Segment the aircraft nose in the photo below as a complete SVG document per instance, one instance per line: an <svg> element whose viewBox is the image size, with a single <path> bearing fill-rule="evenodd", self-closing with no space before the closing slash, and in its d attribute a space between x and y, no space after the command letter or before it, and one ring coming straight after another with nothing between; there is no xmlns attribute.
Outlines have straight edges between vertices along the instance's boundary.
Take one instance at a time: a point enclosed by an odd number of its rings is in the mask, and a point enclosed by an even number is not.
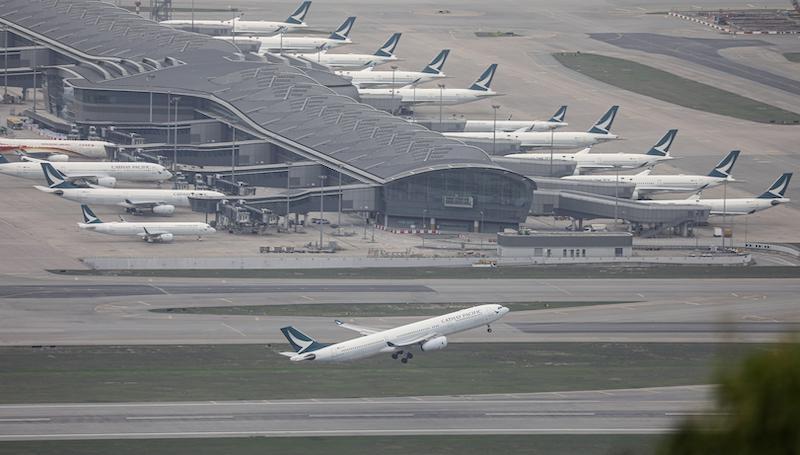
<svg viewBox="0 0 800 455"><path fill-rule="evenodd" d="M209 227L208 230L208 232L213 234L214 233L216 232L216 229L212 227Z"/></svg>

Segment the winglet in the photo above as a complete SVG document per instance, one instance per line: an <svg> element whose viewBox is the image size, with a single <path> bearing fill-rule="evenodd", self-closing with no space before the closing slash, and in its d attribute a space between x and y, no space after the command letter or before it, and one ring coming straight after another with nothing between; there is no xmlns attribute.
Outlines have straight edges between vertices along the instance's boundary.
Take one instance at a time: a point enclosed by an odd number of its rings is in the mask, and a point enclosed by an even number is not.
<svg viewBox="0 0 800 455"><path fill-rule="evenodd" d="M609 134L616 115L619 109L619 105L614 105L594 124L588 132L598 134Z"/></svg>

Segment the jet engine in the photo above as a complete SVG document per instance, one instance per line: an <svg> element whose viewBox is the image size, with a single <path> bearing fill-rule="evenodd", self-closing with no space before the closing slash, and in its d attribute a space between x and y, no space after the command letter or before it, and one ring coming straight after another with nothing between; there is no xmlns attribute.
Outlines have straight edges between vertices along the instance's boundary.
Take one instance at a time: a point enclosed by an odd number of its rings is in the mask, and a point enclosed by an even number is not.
<svg viewBox="0 0 800 455"><path fill-rule="evenodd" d="M165 205L158 205L153 207L152 210L153 214L158 215L171 215L173 214L175 210L175 206L173 205L163 204Z"/></svg>
<svg viewBox="0 0 800 455"><path fill-rule="evenodd" d="M114 188L116 183L116 178L112 177L98 177L97 180L97 185L109 188Z"/></svg>
<svg viewBox="0 0 800 455"><path fill-rule="evenodd" d="M47 161L54 162L66 162L69 160L69 156L65 154L52 154L47 157Z"/></svg>
<svg viewBox="0 0 800 455"><path fill-rule="evenodd" d="M156 241L160 243L169 243L173 241L174 237L174 235L170 233L165 233L156 237Z"/></svg>
<svg viewBox="0 0 800 455"><path fill-rule="evenodd" d="M441 336L429 340L425 342L420 345L420 349L425 352L430 351L440 350L445 348L448 344L446 336Z"/></svg>

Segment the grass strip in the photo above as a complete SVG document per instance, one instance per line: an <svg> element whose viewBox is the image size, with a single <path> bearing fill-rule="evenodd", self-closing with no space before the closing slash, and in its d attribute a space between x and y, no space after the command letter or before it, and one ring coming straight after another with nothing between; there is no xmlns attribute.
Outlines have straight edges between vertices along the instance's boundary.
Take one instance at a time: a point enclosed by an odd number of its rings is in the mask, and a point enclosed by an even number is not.
<svg viewBox="0 0 800 455"><path fill-rule="evenodd" d="M751 121L763 123L796 124L800 123L800 114L786 110L709 85L678 76L674 74L629 60L589 53L554 53L554 58L565 67L595 79L625 90L689 108Z"/></svg>

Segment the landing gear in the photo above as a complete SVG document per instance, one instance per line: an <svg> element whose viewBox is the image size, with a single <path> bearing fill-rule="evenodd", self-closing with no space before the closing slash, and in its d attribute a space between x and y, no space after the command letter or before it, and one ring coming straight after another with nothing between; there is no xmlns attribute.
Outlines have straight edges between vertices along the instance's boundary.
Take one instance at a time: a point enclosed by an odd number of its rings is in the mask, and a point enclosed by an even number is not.
<svg viewBox="0 0 800 455"><path fill-rule="evenodd" d="M397 352L396 352L391 355L393 359L398 359L398 357L403 364L409 363L407 362L414 357L412 353L410 352L399 351Z"/></svg>
<svg viewBox="0 0 800 455"><path fill-rule="evenodd" d="M492 329L490 325L487 324L487 331L488 333L492 333Z"/></svg>
<svg viewBox="0 0 800 455"><path fill-rule="evenodd" d="M404 357L400 359L403 364L404 364L408 363L408 358L406 357Z"/></svg>
<svg viewBox="0 0 800 455"><path fill-rule="evenodd" d="M391 354L392 359L398 359L402 354L403 356L404 351L398 351Z"/></svg>

